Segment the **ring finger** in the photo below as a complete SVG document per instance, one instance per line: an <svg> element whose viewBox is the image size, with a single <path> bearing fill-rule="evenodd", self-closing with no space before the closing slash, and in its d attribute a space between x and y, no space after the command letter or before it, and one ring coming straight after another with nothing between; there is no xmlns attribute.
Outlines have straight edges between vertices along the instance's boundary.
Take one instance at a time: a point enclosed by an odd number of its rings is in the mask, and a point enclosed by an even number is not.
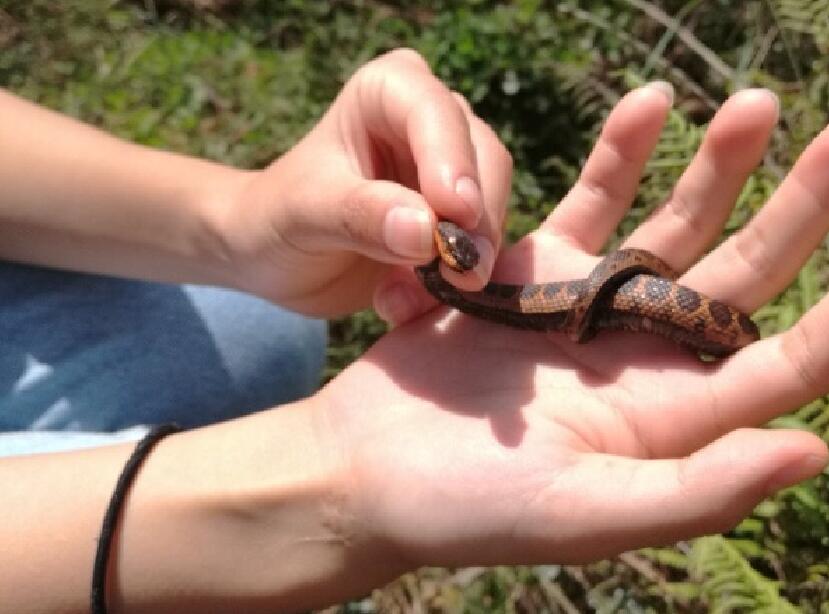
<svg viewBox="0 0 829 614"><path fill-rule="evenodd" d="M784 289L823 239L829 229L829 176L825 171L829 163L829 129L824 129L802 154L792 170L764 207L742 230L735 234L691 269L683 279L683 283L710 294L742 310L751 312Z"/></svg>

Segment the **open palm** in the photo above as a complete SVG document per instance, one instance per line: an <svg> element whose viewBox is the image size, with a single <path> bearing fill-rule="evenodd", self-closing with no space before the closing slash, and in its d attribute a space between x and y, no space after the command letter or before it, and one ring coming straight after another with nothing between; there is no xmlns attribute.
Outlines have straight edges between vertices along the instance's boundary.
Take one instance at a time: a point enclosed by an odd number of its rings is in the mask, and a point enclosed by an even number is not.
<svg viewBox="0 0 829 614"><path fill-rule="evenodd" d="M829 390L829 340L820 332L829 326L829 302L823 300L790 331L755 343L720 363L704 363L662 339L639 334L605 332L587 345L574 345L563 335L520 332L441 308L393 331L323 390L325 424L349 446L339 451L348 459L359 495L351 504L370 522L360 529L380 538L412 565L592 560L645 544L662 543L730 527L770 492L818 473L827 461L826 445L810 433L751 429ZM717 236L746 177L761 158L778 113L772 98L762 91L746 91L731 98L717 114L698 153L667 202L627 240L626 245L651 250L683 274L680 282L750 313L784 288L829 228L829 132L817 137L765 208L744 229L702 258ZM547 281L585 277L632 200L644 165L655 143L669 106L666 96L646 87L625 97L610 116L578 183L540 229L500 256L494 277L506 281Z"/></svg>

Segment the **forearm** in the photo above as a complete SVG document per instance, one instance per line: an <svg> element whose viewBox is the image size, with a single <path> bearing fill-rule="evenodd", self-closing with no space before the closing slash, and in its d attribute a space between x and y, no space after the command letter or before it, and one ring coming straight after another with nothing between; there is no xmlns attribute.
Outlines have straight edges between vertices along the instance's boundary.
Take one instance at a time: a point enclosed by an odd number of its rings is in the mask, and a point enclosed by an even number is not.
<svg viewBox="0 0 829 614"><path fill-rule="evenodd" d="M221 234L222 214L235 191L247 182L248 174L222 165L128 143L69 118L47 110L0 90L0 225L0 258L42 265L166 281L184 281L233 285Z"/></svg>
<svg viewBox="0 0 829 614"><path fill-rule="evenodd" d="M309 401L209 428L172 436L157 444L142 467L126 501L112 553L108 594L112 612L268 612L311 608L359 594L401 572L381 552L361 539L348 512L347 476L331 445L321 445L320 429ZM1 612L86 612L93 556L101 519L118 474L132 446L116 446L91 451L3 460L0 464L0 490L5 496L0 511L0 586Z"/></svg>

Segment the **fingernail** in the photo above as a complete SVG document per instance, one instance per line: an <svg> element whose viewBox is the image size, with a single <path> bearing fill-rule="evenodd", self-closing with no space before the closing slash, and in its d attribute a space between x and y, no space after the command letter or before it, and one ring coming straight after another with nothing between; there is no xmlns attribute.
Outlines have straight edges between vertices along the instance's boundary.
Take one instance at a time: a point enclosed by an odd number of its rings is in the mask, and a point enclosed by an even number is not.
<svg viewBox="0 0 829 614"><path fill-rule="evenodd" d="M760 88L764 93L772 99L775 105L777 114L779 115L781 106L780 98L775 92L767 88Z"/></svg>
<svg viewBox="0 0 829 614"><path fill-rule="evenodd" d="M772 100L775 106L778 115L780 111L780 100L777 94L773 91L767 88L747 88L738 91L734 94L737 95L762 96Z"/></svg>
<svg viewBox="0 0 829 614"><path fill-rule="evenodd" d="M673 86L670 82L662 80L658 80L647 83L645 87L656 90L663 94L668 101L670 105L673 105L675 95L675 91Z"/></svg>
<svg viewBox="0 0 829 614"><path fill-rule="evenodd" d="M395 206L387 213L384 224L384 239L388 248L396 254L405 258L422 259L428 258L433 252L432 223L429 213L421 209L404 206Z"/></svg>
<svg viewBox="0 0 829 614"><path fill-rule="evenodd" d="M417 298L411 288L404 284L394 284L377 295L375 299L375 310L381 318L391 325L396 326L410 319L416 315L417 307Z"/></svg>
<svg viewBox="0 0 829 614"><path fill-rule="evenodd" d="M481 236L475 236L473 239L479 254L479 260L472 272L478 277L482 284L488 282L492 272L495 257L493 245L488 238Z"/></svg>
<svg viewBox="0 0 829 614"><path fill-rule="evenodd" d="M826 467L826 458L815 454L808 454L792 462L787 464L780 468L771 476L766 485L767 491L769 495L779 490L793 485L809 478L821 472Z"/></svg>
<svg viewBox="0 0 829 614"><path fill-rule="evenodd" d="M495 258L493 245L488 238L480 235L474 235L472 239L478 252L479 257L478 262L469 272L461 273L453 270L443 263L441 266L441 273L449 283L460 289L470 291L477 291L484 287L489 280L492 272Z"/></svg>
<svg viewBox="0 0 829 614"><path fill-rule="evenodd" d="M483 198L479 187L476 181L467 176L463 176L456 180L455 187L455 193L459 196L472 212L474 216L473 225L477 225L483 212Z"/></svg>

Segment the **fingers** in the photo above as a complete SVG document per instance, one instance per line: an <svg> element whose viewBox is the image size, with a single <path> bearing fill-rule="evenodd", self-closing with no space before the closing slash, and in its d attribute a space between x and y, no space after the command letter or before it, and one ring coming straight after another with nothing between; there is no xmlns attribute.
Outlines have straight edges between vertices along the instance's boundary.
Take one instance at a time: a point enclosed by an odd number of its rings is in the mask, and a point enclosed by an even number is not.
<svg viewBox="0 0 829 614"><path fill-rule="evenodd" d="M490 242L493 253L497 252L504 213L509 192L512 164L511 157L492 130L474 114L466 101L451 91L432 74L424 60L412 50L402 49L387 54L364 67L355 81L360 119L375 139L382 141L391 160L385 165L393 168L385 177L403 181L411 174L407 167L415 167L415 184L409 186L421 192L438 217L449 219ZM481 288L491 273L491 261L481 266L478 276L467 276L465 282L458 278L458 285L472 289Z"/></svg>
<svg viewBox="0 0 829 614"><path fill-rule="evenodd" d="M590 455L574 467L573 476L564 475L557 479L550 505L555 506L555 499L568 501L567 508L553 524L558 534L567 533L573 518L585 518L583 531L592 536L589 542L596 551L579 553L588 560L606 556L636 547L670 543L693 536L728 530L748 514L759 501L776 491L818 474L827 463L827 445L813 435L799 431L773 431L754 429L741 429L730 433L684 458L665 460L640 460L602 455ZM568 536L577 541L584 536L576 532ZM601 484L596 488L586 488L591 484Z"/></svg>
<svg viewBox="0 0 829 614"><path fill-rule="evenodd" d="M462 274L453 271L447 267L442 267L442 275L451 283L461 289L473 291L481 289L489 280L502 240L502 233L511 186L512 168L511 156L491 128L474 114L467 101L459 94L453 94L464 112L470 127L470 133L480 174L481 188L484 206L479 222L471 231L480 255L479 263L471 272Z"/></svg>
<svg viewBox="0 0 829 614"><path fill-rule="evenodd" d="M543 228L556 234L568 237L570 241L590 253L597 253L606 242L633 201L643 169L656 144L673 99L673 90L667 82L656 82L627 94L615 107L608 118L600 136L587 161L578 181L544 223Z"/></svg>
<svg viewBox="0 0 829 614"><path fill-rule="evenodd" d="M448 90L429 70L422 58L410 50L398 50L367 66L359 79L361 116L367 127L380 127L380 137L392 152L393 177L406 179L406 166L414 165L416 172L415 184L436 216L453 220L472 233L480 255L479 263L471 273L460 274L442 266L443 277L461 289L480 290L489 279L501 241L501 233L511 184L512 158L491 128L476 116L463 97ZM377 287L374 298L375 307L383 318L397 325L433 306L434 302L409 272L394 270ZM389 239L393 241L394 227L387 227Z"/></svg>
<svg viewBox="0 0 829 614"><path fill-rule="evenodd" d="M476 226L483 212L483 200L475 151L466 114L448 88L433 75L424 60L413 50L400 49L386 55L362 68L358 79L360 112L366 125L374 128L375 137L383 139L400 163L412 158L416 167L419 189L438 216L448 218L468 229Z"/></svg>
<svg viewBox="0 0 829 614"><path fill-rule="evenodd" d="M381 262L411 266L427 262L435 254L432 233L435 224L434 215L421 194L392 181L369 181L344 172L341 176L332 175L327 193L312 184L300 187L291 195L299 204L283 208L280 232L300 249L315 251L347 250L359 253Z"/></svg>
<svg viewBox="0 0 829 614"><path fill-rule="evenodd" d="M824 333L829 327L829 296L825 298L800 319L791 329L747 346L729 358L715 365L700 366L696 372L690 372L673 386L677 398L687 399L683 404L671 403L668 409L657 408L638 413L636 406L629 411L629 418L642 425L638 438L647 451L658 456L683 454L736 428L761 425L776 417L829 393L829 337ZM669 411L667 420L656 420L653 416L663 416Z"/></svg>
<svg viewBox="0 0 829 614"><path fill-rule="evenodd" d="M490 277L501 239L501 231L504 221L511 182L512 162L508 153L492 130L481 120L474 115L467 102L460 95L454 94L456 99L463 109L471 129L471 136L478 163L486 172L481 173L481 186L484 205L483 212L473 232L473 237L480 257L478 265L468 273L460 274L441 264L441 273L450 283L462 289L474 291L483 287ZM396 268L376 287L373 302L375 309L382 318L394 326L399 325L434 307L436 301L426 292L410 270Z"/></svg>
<svg viewBox="0 0 829 614"><path fill-rule="evenodd" d="M372 300L374 309L379 316L392 327L398 326L414 318L435 307L437 301L424 289L410 269L395 268L376 286Z"/></svg>
<svg viewBox="0 0 829 614"><path fill-rule="evenodd" d="M725 362L709 376L709 385L716 400L716 410L712 416L704 417L719 430L731 428L737 424L761 424L775 416L794 409L829 392L829 339L825 333L829 326L829 297L825 297L789 330L746 347Z"/></svg>
<svg viewBox="0 0 829 614"><path fill-rule="evenodd" d="M625 247L639 247L661 255L675 270L684 271L717 239L747 178L761 160L778 117L778 101L772 92L762 89L751 89L739 92L728 99L712 120L698 152L677 183L666 203L661 207L632 234L625 243Z"/></svg>
<svg viewBox="0 0 829 614"><path fill-rule="evenodd" d="M712 252L686 274L682 281L698 290L715 295L720 299L750 313L784 289L823 239L829 229L829 175L825 170L829 165L829 129L824 129L801 155L794 167L762 210L741 230Z"/></svg>
<svg viewBox="0 0 829 614"><path fill-rule="evenodd" d="M280 232L296 249L312 253L334 251L355 252L376 261L399 266L393 267L374 283L373 304L379 315L392 324L399 324L434 306L435 302L418 281L412 270L413 266L424 264L437 255L432 232L436 222L433 212L421 194L394 181L367 180L345 171L340 177L334 174L329 182L332 190L321 199L319 187L310 183L298 186L292 195L301 205L284 207L279 223Z"/></svg>

